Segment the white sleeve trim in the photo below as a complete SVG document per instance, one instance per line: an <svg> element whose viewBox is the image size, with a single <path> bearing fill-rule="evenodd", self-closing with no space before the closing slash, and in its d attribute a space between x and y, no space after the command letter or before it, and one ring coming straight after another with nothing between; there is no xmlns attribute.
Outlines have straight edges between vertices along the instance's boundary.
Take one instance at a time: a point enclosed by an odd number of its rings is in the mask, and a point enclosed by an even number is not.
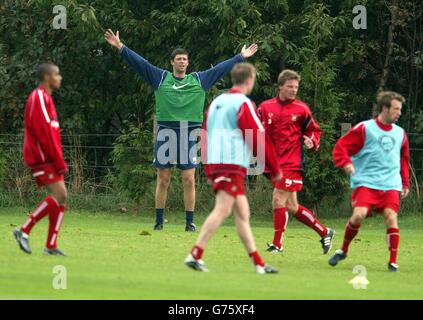
<svg viewBox="0 0 423 320"><path fill-rule="evenodd" d="M164 78L164 77L166 73L166 71L164 71L163 70L162 75L160 82L158 86L158 88L162 85Z"/></svg>
<svg viewBox="0 0 423 320"><path fill-rule="evenodd" d="M194 72L193 74L195 74L198 80L201 87L202 87L202 85L200 77L198 72Z"/></svg>
<svg viewBox="0 0 423 320"><path fill-rule="evenodd" d="M365 122L363 121L355 125L352 129L353 130L357 129L360 125L364 125L362 126L365 127Z"/></svg>
<svg viewBox="0 0 423 320"><path fill-rule="evenodd" d="M253 106L250 100L248 100L250 99L246 100L246 103L252 116L258 127L261 132L265 131L265 130L255 111Z"/></svg>
<svg viewBox="0 0 423 320"><path fill-rule="evenodd" d="M38 95L40 100L42 111L45 117L47 123L50 123L51 121L46 109L43 93L41 90L38 90Z"/></svg>

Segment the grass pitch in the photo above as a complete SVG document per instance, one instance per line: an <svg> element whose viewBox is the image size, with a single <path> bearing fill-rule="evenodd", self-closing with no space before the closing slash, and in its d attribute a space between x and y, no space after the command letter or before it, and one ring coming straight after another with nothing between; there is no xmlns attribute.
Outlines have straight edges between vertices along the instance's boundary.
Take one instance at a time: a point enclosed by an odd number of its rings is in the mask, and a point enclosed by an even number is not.
<svg viewBox="0 0 423 320"><path fill-rule="evenodd" d="M366 221L352 245L347 259L334 268L328 265L327 260L336 248L340 246L346 219L322 219L323 223L336 229L335 246L328 255L323 255L317 234L294 220L290 220L285 238L285 252L281 254L270 254L264 251L266 242L271 240L273 234L271 217L252 218L253 231L259 248L267 263L279 268L280 273L276 275L256 275L254 270L238 238L232 219L225 223L212 240L204 255L210 273L195 272L184 266L183 262L198 234L184 232L184 216L180 214L167 214L169 221L162 232L153 232L153 216L143 216L92 214L85 212L67 212L59 242L68 257L51 257L42 255L48 218L37 225L31 235L32 256L20 252L11 231L26 218L21 209L0 209L0 299L7 299L423 299L423 219L416 217L400 217L401 238L399 256L400 271L396 273L387 272L388 251L385 240L386 231L381 217L370 218ZM355 265L363 265L367 271L367 278L370 282L366 289L356 290L348 282L356 275L352 272ZM53 289L53 268L57 265L65 266L67 273L67 290ZM199 226L205 217L197 216L196 221Z"/></svg>

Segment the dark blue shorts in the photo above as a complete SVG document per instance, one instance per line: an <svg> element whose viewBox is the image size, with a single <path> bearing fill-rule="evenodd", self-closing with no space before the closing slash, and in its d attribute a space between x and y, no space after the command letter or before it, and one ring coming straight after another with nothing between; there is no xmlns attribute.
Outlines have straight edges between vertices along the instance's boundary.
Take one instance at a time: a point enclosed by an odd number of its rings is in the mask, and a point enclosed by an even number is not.
<svg viewBox="0 0 423 320"><path fill-rule="evenodd" d="M159 124L155 142L153 166L156 168L161 169L170 168L174 166L182 170L192 169L197 167L200 159L198 155L198 148L197 144L198 140L198 135L200 128L197 126L182 126L178 128L163 126Z"/></svg>

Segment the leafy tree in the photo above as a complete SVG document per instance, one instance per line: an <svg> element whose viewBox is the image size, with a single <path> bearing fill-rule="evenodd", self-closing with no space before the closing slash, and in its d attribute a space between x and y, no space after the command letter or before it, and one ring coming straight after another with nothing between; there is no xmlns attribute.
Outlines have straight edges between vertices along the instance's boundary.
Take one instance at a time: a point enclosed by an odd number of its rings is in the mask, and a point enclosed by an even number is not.
<svg viewBox="0 0 423 320"><path fill-rule="evenodd" d="M277 76L283 68L297 69L302 75L300 98L308 103L324 131L321 148L318 153L307 153L307 171L304 201L317 204L328 194L340 198L344 196L346 178L333 168L331 161L331 149L340 132L339 122L355 123L370 117L374 98L378 89L384 87L404 93L407 100L401 123L407 130L422 133L423 92L421 88L423 61L423 2L419 0L317 0L166 0L151 1L143 0L3 0L0 5L0 134L21 133L24 105L27 96L36 84L34 69L40 62L51 60L59 65L64 78L63 87L55 96L64 133L121 134L112 157L117 167L117 187L127 187L136 198L143 195L136 187L152 178L148 168L153 154L146 152L137 156L141 146L152 149L153 133L154 101L153 90L104 42L103 31L108 28L119 30L123 42L161 68L170 68L169 53L174 47L183 46L190 51L190 70L205 69L238 53L243 44L255 42L259 44L259 50L252 60L258 70L258 82L252 96L257 104L275 94ZM365 5L368 17L366 30L355 30L352 26L353 15L352 8L356 5ZM53 7L59 4L67 8L67 30L57 30L52 27ZM226 76L207 95L208 103L217 94L231 84ZM423 141L413 137L413 147L422 149ZM413 163L417 166L422 157L415 153ZM95 158L94 154L86 152L87 159ZM110 157L110 153L103 153L104 159ZM91 142L96 142L94 135Z"/></svg>

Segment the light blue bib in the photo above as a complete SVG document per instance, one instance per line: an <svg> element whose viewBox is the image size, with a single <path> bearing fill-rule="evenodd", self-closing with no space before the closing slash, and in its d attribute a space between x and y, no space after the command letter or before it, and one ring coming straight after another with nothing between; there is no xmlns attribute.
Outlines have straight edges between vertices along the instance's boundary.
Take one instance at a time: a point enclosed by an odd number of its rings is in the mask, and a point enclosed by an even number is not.
<svg viewBox="0 0 423 320"><path fill-rule="evenodd" d="M245 102L251 105L251 102L245 95L237 93L224 93L219 96L211 103L208 114L207 121L207 131L208 135L207 148L207 158L208 164L229 164L238 165L248 169L250 164L252 153L248 146L244 141L242 132L238 127L238 111Z"/></svg>
<svg viewBox="0 0 423 320"><path fill-rule="evenodd" d="M404 130L400 127L394 124L392 130L386 131L380 128L374 119L363 122L366 136L364 146L357 154L352 157L352 161L355 168L355 173L351 178L351 186L353 189L361 186L383 191L392 190L402 191L402 181L400 173L400 167L401 149L404 137Z"/></svg>

